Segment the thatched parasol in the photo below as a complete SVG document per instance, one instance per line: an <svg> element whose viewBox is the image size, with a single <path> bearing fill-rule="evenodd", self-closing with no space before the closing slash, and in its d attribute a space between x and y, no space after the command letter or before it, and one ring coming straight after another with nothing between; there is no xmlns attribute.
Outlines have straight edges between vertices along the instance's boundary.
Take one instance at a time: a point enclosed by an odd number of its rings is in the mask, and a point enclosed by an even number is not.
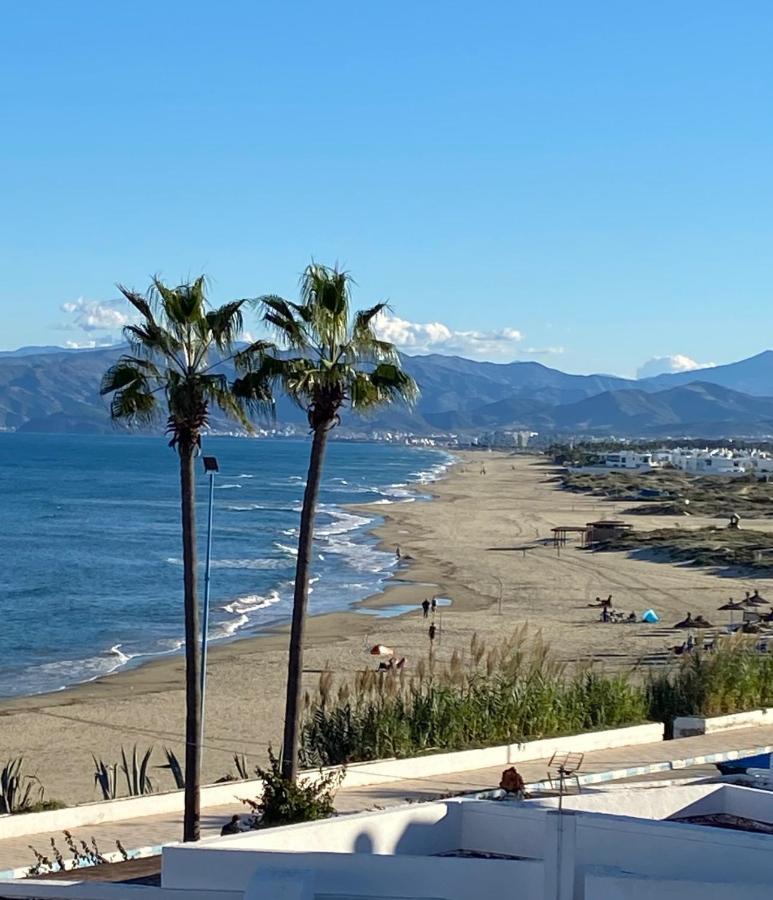
<svg viewBox="0 0 773 900"><path fill-rule="evenodd" d="M731 598L728 602L718 607L718 611L733 611L743 609L744 605L745 605L744 601L735 601Z"/></svg>
<svg viewBox="0 0 773 900"><path fill-rule="evenodd" d="M738 610L742 610L745 605L744 601L734 601L732 598L726 603L719 607L718 606L718 611L730 611L730 621L731 625L734 624L734 618L733 613Z"/></svg>

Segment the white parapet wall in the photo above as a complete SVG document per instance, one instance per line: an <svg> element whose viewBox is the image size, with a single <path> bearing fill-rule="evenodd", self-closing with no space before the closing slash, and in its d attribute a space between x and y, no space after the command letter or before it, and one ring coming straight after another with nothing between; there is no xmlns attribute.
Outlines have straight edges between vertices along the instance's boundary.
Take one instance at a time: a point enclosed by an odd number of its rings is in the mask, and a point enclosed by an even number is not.
<svg viewBox="0 0 773 900"><path fill-rule="evenodd" d="M714 733L738 728L742 728L773 724L773 708L763 708L759 709L715 717L701 717L691 716L675 717L673 727L673 738L679 738Z"/></svg>
<svg viewBox="0 0 773 900"><path fill-rule="evenodd" d="M519 762L547 757L556 751L586 752L659 742L663 737L663 726L657 723L473 750L352 764L345 769L342 788L350 788L392 783L398 781L500 766L504 768ZM183 812L183 790L100 802L37 813L0 816L0 840L148 816ZM201 808L234 804L238 809L242 798L257 798L263 789L260 779L205 786L201 792ZM310 779L319 775L317 771L303 773ZM340 766L322 771L340 771Z"/></svg>
<svg viewBox="0 0 773 900"><path fill-rule="evenodd" d="M466 751L434 754L398 760L394 759L354 764L347 767L343 787L355 787L392 782L399 779L412 779L499 766L505 767L521 762L549 757L555 752L576 752L580 753L660 742L663 738L663 725L656 723L527 742Z"/></svg>

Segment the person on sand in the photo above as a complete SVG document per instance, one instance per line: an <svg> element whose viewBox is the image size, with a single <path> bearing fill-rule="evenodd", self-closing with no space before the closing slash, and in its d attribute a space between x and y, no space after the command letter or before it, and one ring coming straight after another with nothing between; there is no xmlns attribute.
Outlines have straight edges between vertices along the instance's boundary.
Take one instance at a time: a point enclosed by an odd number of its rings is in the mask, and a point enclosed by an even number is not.
<svg viewBox="0 0 773 900"><path fill-rule="evenodd" d="M223 826L221 830L221 836L237 834L241 833L242 831L239 815L233 815L228 823Z"/></svg>
<svg viewBox="0 0 773 900"><path fill-rule="evenodd" d="M431 610L433 614L433 617L436 611L437 607L437 598L433 595L431 602Z"/></svg>
<svg viewBox="0 0 773 900"><path fill-rule="evenodd" d="M602 622L606 623L610 621L609 608L608 606L604 605L602 611Z"/></svg>
<svg viewBox="0 0 773 900"><path fill-rule="evenodd" d="M400 548L398 545L396 548L396 558L399 562L401 558L401 553Z"/></svg>
<svg viewBox="0 0 773 900"><path fill-rule="evenodd" d="M437 631L436 626L433 622L429 627L428 632L430 643L434 643Z"/></svg>
<svg viewBox="0 0 773 900"><path fill-rule="evenodd" d="M430 602L426 597L421 604L423 612L423 618L427 620L428 616L430 607Z"/></svg>

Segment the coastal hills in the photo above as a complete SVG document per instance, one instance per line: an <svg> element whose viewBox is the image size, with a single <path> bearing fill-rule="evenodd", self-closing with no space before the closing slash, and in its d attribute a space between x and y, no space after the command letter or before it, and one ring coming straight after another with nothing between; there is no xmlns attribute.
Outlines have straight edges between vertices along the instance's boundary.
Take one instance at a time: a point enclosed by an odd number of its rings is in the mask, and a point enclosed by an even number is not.
<svg viewBox="0 0 773 900"><path fill-rule="evenodd" d="M347 423L351 430L407 431L417 434L478 433L491 430L526 429L546 434L696 437L759 436L773 434L773 350L727 365L636 380L607 375L572 375L534 362L492 363L439 355L404 356L404 365L421 387L421 398L415 409L391 407L368 421L349 418ZM27 347L0 353L0 428L19 431L100 433L112 430L105 401L97 394L101 375L121 352L116 347L81 350ZM282 399L277 406L277 423L304 427L304 414Z"/></svg>

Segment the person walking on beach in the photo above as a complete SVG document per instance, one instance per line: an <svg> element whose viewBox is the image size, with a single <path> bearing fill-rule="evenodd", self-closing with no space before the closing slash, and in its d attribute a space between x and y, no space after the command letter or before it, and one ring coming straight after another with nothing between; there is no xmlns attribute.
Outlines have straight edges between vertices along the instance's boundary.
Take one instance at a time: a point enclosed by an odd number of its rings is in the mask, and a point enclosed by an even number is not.
<svg viewBox="0 0 773 900"><path fill-rule="evenodd" d="M437 607L437 598L433 595L431 602L431 609L434 617Z"/></svg>
<svg viewBox="0 0 773 900"><path fill-rule="evenodd" d="M431 647L434 643L437 630L434 622L429 626L428 633Z"/></svg>
<svg viewBox="0 0 773 900"><path fill-rule="evenodd" d="M429 614L430 602L426 597L421 604L423 611L423 619L427 619Z"/></svg>

